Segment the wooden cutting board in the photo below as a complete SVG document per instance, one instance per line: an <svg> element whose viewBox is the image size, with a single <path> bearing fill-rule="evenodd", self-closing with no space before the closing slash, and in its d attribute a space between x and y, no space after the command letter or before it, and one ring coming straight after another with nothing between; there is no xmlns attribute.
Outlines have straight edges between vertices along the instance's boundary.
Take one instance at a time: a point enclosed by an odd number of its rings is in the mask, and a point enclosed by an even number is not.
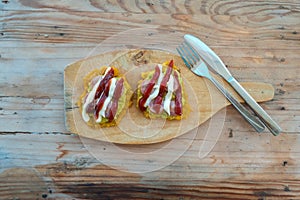
<svg viewBox="0 0 300 200"><path fill-rule="evenodd" d="M155 143L165 141L181 135L197 127L208 119L221 109L230 104L222 94L206 79L195 75L187 69L179 56L170 53L157 50L128 50L126 51L117 51L107 53L84 59L69 65L65 68L64 77L65 117L68 130L81 136L98 140L124 144L144 144ZM141 72L154 69L156 63L161 63L173 59L177 67L180 68L184 83L185 91L191 110L187 118L179 121L168 121L160 119L154 120L145 118L135 105L135 95L133 99L134 104L130 107L118 126L105 128L95 129L90 127L82 120L80 111L76 103L83 91L83 77L87 75L91 70L104 66L116 66L126 77L134 92L137 87L137 83L140 78ZM274 89L270 84L251 82L241 83L257 102L261 102L271 100L274 95ZM232 94L242 101L232 88L220 78L216 76Z"/></svg>

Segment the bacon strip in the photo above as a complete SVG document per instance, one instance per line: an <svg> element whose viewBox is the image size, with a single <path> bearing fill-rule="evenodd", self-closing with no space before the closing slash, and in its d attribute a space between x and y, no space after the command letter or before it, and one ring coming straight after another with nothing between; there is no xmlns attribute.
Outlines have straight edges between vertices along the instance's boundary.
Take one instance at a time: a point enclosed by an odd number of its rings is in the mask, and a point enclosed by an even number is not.
<svg viewBox="0 0 300 200"><path fill-rule="evenodd" d="M182 90L179 79L178 74L176 71L174 74L175 80L178 84L178 87L176 91L175 92L175 114L180 116L181 114L182 116Z"/></svg>
<svg viewBox="0 0 300 200"><path fill-rule="evenodd" d="M169 64L167 65L172 68L174 67L174 60L170 60Z"/></svg>
<svg viewBox="0 0 300 200"><path fill-rule="evenodd" d="M110 69L103 78L100 83L96 91L94 99L98 99L101 96L102 92L104 89L106 85L109 81L112 77L113 79L114 73L114 72L113 68L110 68Z"/></svg>
<svg viewBox="0 0 300 200"><path fill-rule="evenodd" d="M101 95L98 99L95 105L95 110L94 115L96 120L98 119L99 115L99 111L101 110L106 99L108 97L110 85L111 82L110 81L109 82L110 78L107 83L104 86L104 92L103 90L100 92L103 92L99 95Z"/></svg>
<svg viewBox="0 0 300 200"><path fill-rule="evenodd" d="M154 100L153 105L156 105L153 108L156 114L158 114L162 112L162 109L159 107L162 107L163 101L163 96L164 98L166 91L167 93L167 82L169 81L171 73L172 73L173 67L173 60L171 60L168 66L165 76L164 76L160 85L160 89L158 95ZM162 106L159 106L160 105Z"/></svg>
<svg viewBox="0 0 300 200"><path fill-rule="evenodd" d="M117 112L118 108L118 102L122 94L123 85L124 83L124 79L122 78L117 81L115 90L113 95L112 100L107 109L105 113L106 118L110 121L114 120L114 118Z"/></svg>
<svg viewBox="0 0 300 200"><path fill-rule="evenodd" d="M141 111L145 111L146 110L145 103L150 95L152 90L155 85L155 84L158 79L160 74L160 70L158 66L156 66L154 74L152 78L147 86L147 89L146 87L144 95L139 101L139 107Z"/></svg>

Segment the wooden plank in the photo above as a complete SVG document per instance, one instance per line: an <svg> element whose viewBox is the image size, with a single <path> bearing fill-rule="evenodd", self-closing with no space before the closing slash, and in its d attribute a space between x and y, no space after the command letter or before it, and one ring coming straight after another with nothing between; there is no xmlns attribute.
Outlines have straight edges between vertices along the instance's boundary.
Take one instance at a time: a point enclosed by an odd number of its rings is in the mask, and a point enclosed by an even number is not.
<svg viewBox="0 0 300 200"><path fill-rule="evenodd" d="M217 46L248 46L254 48L266 47L266 43L270 49L282 48L287 49L291 49L298 48L296 41L299 39L299 13L293 12L288 15L275 15L272 13L265 14L273 19L266 21L262 27L255 26L257 19L241 18L224 15L219 15L213 16L202 14L203 15L163 14L158 15L154 14L132 14L125 16L120 13L99 13L87 12L83 13L71 12L55 12L55 16L51 11L40 12L20 11L4 11L4 16L2 20L2 33L1 37L8 41L23 40L48 43L97 43L114 34L133 28L143 28L157 26L175 31L180 31L194 34L202 38L206 42L213 47ZM24 16L26 16L26 21L22 21ZM81 15L85 16L84 21ZM289 24L284 22L289 21Z"/></svg>
<svg viewBox="0 0 300 200"><path fill-rule="evenodd" d="M83 145L77 136L69 136L58 134L54 135L48 134L27 135L21 134L0 136L1 152L1 166L1 183L0 196L10 198L20 195L24 199L45 194L50 198L60 197L67 194L71 198L92 198L127 194L131 197L149 198L154 196L162 197L169 193L171 199L179 194L186 199L191 196L195 198L206 197L214 198L227 196L229 198L240 198L244 199L256 197L278 196L290 198L295 198L299 195L300 187L299 183L300 175L297 171L300 165L299 160L299 135L281 135L275 138L268 134L252 137L248 133L235 131L231 137L225 129L213 150L208 156L202 159L198 158L199 147L203 141L202 134L197 136L188 150L175 162L159 170L141 174L137 174L115 170L109 166L105 166L105 159L100 162L92 156ZM157 157L152 162L142 161L142 163L152 166L158 165L166 157L175 155L180 152L175 146L169 149L164 156ZM102 154L112 154L111 159L115 159L119 166L132 163L133 161L119 158L123 163L118 162L117 158L106 143L97 142L98 145L107 148L102 150ZM158 145L147 145L142 147L146 153L157 149ZM39 187L29 183L33 178L40 182ZM127 151L134 151L134 147L126 146ZM175 140L185 141L186 135ZM289 149L282 148L277 149L281 146L289 146ZM119 193L113 189L117 184ZM94 144L87 142L85 147ZM41 151L47 151L47 154L40 154ZM276 181L269 181L274 179L276 175Z"/></svg>
<svg viewBox="0 0 300 200"><path fill-rule="evenodd" d="M175 163L170 166L173 170L180 172L183 167L192 167L190 172L195 174L196 178L205 178L206 174L202 174L205 172L209 173L215 170L214 179L222 179L236 174L240 174L240 171L229 170L230 167L239 168L250 178L254 176L254 171L258 172L267 168L266 173L266 178L272 179L272 173L292 172L299 167L299 147L297 144L299 141L299 135L285 135L283 134L276 139L268 134L262 134L251 138L249 133L236 131L231 137L225 129L213 149L208 156L202 159L198 158L199 148L203 141L203 134L199 132L187 151ZM57 164L65 162L72 165L80 165L80 158L86 158L85 166L80 167L87 168L107 162L108 160L98 161L88 152L89 146L95 143L100 146L103 154L112 154L112 159L116 159L126 162L122 164L128 164L136 161L128 160L125 158L113 156L118 153L105 142L88 140L83 143L77 135L49 134L37 134L25 135L21 133L13 135L1 135L1 152L1 158L6 160L6 162L1 162L1 168L2 172L7 168L19 167L22 168L40 166L57 163ZM154 153L157 147L164 148L163 144L153 144L151 145L140 145L143 149L141 155L148 151ZM180 152L177 146L168 146L165 157L169 156L173 156ZM130 151L141 150L137 145L127 145L122 147ZM153 161L153 167L166 158L160 157L156 157ZM174 140L184 141L193 134L187 134ZM282 179L292 176L292 174L284 173ZM289 146L288 150L277 145L281 143L284 146ZM184 173L180 176L183 180L189 171ZM49 153L45 155L41 154L40 151L48 151ZM286 166L281 166L286 159L287 163ZM299 177L300 173L295 173L295 178ZM280 171L275 172L271 170L276 168ZM122 163L116 160L120 168ZM259 144L255 139L260 137ZM161 168L159 171L170 171ZM251 164L246 162L252 158ZM253 158L255 154L260 154L255 158ZM213 163L215 168L210 168ZM146 159L142 162L149 162ZM206 127L210 124L206 122ZM177 177L168 177L172 179ZM239 175L235 178L239 179Z"/></svg>
<svg viewBox="0 0 300 200"><path fill-rule="evenodd" d="M287 70L297 70L297 67L294 63L300 62L298 56L300 53L300 49L295 49L292 51L286 51L278 49L259 49L253 52L251 47L232 47L224 49L223 47L214 47L214 49L220 56L229 68L231 70L240 70L250 68L266 70L270 68L280 68L285 65L285 69L291 68ZM2 62L6 66L5 62L11 62L11 60L22 62L34 54L35 59L44 60L57 60L69 64L85 57L97 47L94 45L86 45L88 46L71 44L58 44L51 46L46 46L43 44L33 44L27 45L23 43L22 47L17 48L18 44L17 42L4 42L2 43L5 48L0 51ZM58 68L64 66L54 65L52 67ZM18 52L20 56L15 57L16 52Z"/></svg>
<svg viewBox="0 0 300 200"><path fill-rule="evenodd" d="M175 0L177 1L168 0L160 1L156 0L146 1L141 0L135 1L125 0L127 1L116 1L118 0L111 1L107 0L103 1L77 1L71 5L65 1L49 2L45 0L18 0L14 1L4 1L2 7L6 10L10 10L51 11L77 11L79 12L88 10L91 11L103 12L110 13L108 12L129 13L154 13L158 14L167 13L173 13L196 14L200 13L209 14L216 14L239 15L243 14L247 15L256 13L265 14L259 11L264 10L277 14L284 14L292 10L299 10L299 6L298 2L294 0L283 1L266 1L262 2L253 0L245 2L239 2L239 4L232 0L224 2L216 0L210 1L201 0L195 1Z"/></svg>

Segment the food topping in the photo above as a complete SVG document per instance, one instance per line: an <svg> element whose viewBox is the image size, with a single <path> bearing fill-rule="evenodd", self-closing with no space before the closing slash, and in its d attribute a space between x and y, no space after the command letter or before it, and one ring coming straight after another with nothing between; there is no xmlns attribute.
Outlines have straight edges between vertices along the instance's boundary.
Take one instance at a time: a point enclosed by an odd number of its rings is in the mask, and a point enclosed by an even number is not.
<svg viewBox="0 0 300 200"><path fill-rule="evenodd" d="M166 69L164 73L162 65L157 65L150 81L149 82L149 78L145 80L141 83L141 87L140 89L142 97L138 100L139 104L138 105L141 111L147 111L147 107L151 113L157 114L161 114L164 110L168 116L182 116L182 90L180 76L179 72L174 68L174 64L172 59Z"/></svg>
<svg viewBox="0 0 300 200"><path fill-rule="evenodd" d="M145 89L143 96L139 101L139 108L143 111L145 111L148 104L149 104L149 100L147 99L153 99L158 93L158 91L156 91L158 86L155 87L155 83L158 81L159 83L162 78L162 69L161 65L157 65L159 66L156 66L154 74L152 78L149 82ZM154 87L155 94L154 91L151 95L151 91L153 90Z"/></svg>
<svg viewBox="0 0 300 200"><path fill-rule="evenodd" d="M122 92L123 85L124 83L124 79L122 78L118 80L116 84L114 93L112 99L108 105L107 109L106 110L106 115L109 121L112 121L117 112L118 108L118 102L121 96Z"/></svg>
<svg viewBox="0 0 300 200"><path fill-rule="evenodd" d="M175 92L175 114L178 115L182 115L182 90L179 78L179 74L176 70L175 76L175 80L176 84L178 87L176 91Z"/></svg>
<svg viewBox="0 0 300 200"><path fill-rule="evenodd" d="M170 108L172 97L172 95L174 91L174 76L172 76L174 75L170 76L170 78L167 84L168 88L167 88L168 90L166 96L165 95L164 110L169 114L167 115L171 115L170 112Z"/></svg>
<svg viewBox="0 0 300 200"><path fill-rule="evenodd" d="M113 68L109 67L110 68L107 68L103 77L96 91L96 95L95 95L94 99L98 99L103 91L106 84L114 75L114 71Z"/></svg>
<svg viewBox="0 0 300 200"><path fill-rule="evenodd" d="M86 99L84 101L82 112L82 116L85 122L87 122L90 120L90 116L93 115L96 122L99 123L105 118L110 122L115 118L118 108L118 101L122 95L124 79L123 78L115 77L115 72L113 68L110 67L106 69L105 74L96 77L91 80L90 84L91 90L87 95Z"/></svg>

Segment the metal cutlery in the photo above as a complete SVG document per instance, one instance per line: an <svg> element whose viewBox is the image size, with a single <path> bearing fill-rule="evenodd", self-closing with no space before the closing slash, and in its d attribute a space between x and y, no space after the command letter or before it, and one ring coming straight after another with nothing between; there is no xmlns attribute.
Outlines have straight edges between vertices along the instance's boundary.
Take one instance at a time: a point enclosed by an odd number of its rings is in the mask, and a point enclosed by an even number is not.
<svg viewBox="0 0 300 200"><path fill-rule="evenodd" d="M212 76L211 75L206 65L201 59L199 55L195 52L189 44L184 42L184 43L180 45L177 49L178 52L188 68L197 75L200 76L205 77L211 81L224 95L232 104L242 115L254 128L257 132L262 132L265 128L264 124L251 113L234 97Z"/></svg>
<svg viewBox="0 0 300 200"><path fill-rule="evenodd" d="M184 36L184 40L198 53L205 63L225 79L236 91L245 101L249 106L256 114L265 125L270 131L273 135L277 135L282 131L280 127L263 109L249 94L238 82L231 74L220 58L203 42L199 39L191 35L188 34Z"/></svg>

